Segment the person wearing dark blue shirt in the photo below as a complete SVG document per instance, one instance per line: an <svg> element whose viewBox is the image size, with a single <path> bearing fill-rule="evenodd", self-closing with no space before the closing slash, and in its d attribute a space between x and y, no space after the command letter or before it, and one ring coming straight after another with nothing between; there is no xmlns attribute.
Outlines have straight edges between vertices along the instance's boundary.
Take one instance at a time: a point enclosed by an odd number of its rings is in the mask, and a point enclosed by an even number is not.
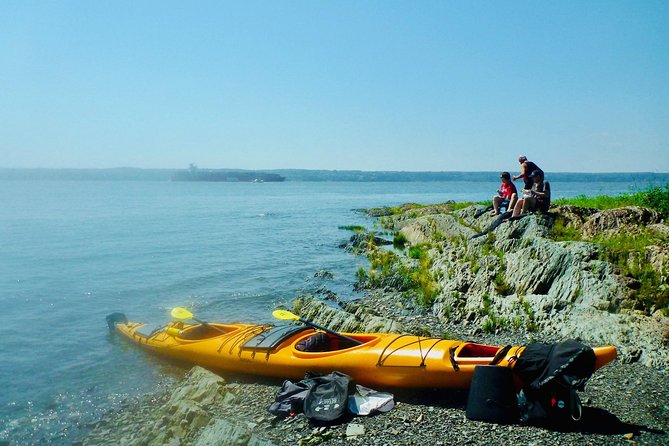
<svg viewBox="0 0 669 446"><path fill-rule="evenodd" d="M523 178L525 185L524 189L528 190L532 188L533 182L531 178L529 178L530 173L536 171L540 172L543 176L544 172L533 162L528 160L525 155L521 155L518 160L521 165L521 171L519 175L513 176L513 182L520 178Z"/></svg>

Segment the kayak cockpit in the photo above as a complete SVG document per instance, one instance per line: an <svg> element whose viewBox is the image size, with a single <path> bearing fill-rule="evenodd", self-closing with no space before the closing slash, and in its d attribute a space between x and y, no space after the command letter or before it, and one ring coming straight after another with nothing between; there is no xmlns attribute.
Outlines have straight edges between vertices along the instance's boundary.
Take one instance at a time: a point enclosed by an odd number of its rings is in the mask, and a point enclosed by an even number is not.
<svg viewBox="0 0 669 446"><path fill-rule="evenodd" d="M174 323L169 323L167 327L163 328L165 333L178 339L184 341L200 341L230 334L240 329L239 325L228 325L215 323L184 325L181 321Z"/></svg>
<svg viewBox="0 0 669 446"><path fill-rule="evenodd" d="M489 364L499 362L508 352L511 346L504 347L473 343L469 342L470 343L465 343L455 351L453 359L459 364Z"/></svg>
<svg viewBox="0 0 669 446"><path fill-rule="evenodd" d="M306 326L286 325L263 327L261 332L257 333L242 344L241 349L244 350L271 352L275 350L285 341L292 338L296 335L305 331L312 331L312 329Z"/></svg>
<svg viewBox="0 0 669 446"><path fill-rule="evenodd" d="M303 336L293 344L294 354L301 357L310 357L310 354L318 353L320 357L324 353L336 353L340 351L363 345L368 345L373 341L378 339L378 336L372 335L348 335L344 338L333 334L320 331L307 336ZM358 341L358 343L353 342L353 340Z"/></svg>

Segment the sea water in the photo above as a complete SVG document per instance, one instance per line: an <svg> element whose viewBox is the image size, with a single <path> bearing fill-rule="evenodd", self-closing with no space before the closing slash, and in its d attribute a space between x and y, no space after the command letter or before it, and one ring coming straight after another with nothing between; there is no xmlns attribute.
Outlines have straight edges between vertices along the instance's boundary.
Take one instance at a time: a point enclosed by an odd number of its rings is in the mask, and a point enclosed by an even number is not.
<svg viewBox="0 0 669 446"><path fill-rule="evenodd" d="M500 184L494 176L490 181L382 182L191 183L159 181L0 181L0 384L0 439L16 444L71 444L108 410L124 400L144 394L181 375L185 369L148 355L108 333L104 317L111 312L123 312L132 320L166 323L171 307L186 306L200 319L230 322L271 323L271 311L279 305L289 305L293 297L325 287L345 299L354 298L355 271L367 261L337 247L352 234L342 226L361 225L372 228L375 223L356 209L413 202L426 203L488 200ZM554 196L616 194L641 189L658 180L658 175L627 181L585 175L552 184ZM322 270L330 271L334 278L318 278L315 273ZM660 176L658 181L664 185L669 178Z"/></svg>

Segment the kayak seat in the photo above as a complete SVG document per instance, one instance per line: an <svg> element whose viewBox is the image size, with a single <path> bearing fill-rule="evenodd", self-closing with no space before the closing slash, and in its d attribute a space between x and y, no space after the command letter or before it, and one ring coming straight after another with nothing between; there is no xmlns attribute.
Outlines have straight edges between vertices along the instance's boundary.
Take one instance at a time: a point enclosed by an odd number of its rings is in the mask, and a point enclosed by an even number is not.
<svg viewBox="0 0 669 446"><path fill-rule="evenodd" d="M321 332L318 332L306 338L301 340L295 345L295 349L299 351L306 352L322 352L329 351L331 347L330 337L325 333Z"/></svg>
<svg viewBox="0 0 669 446"><path fill-rule="evenodd" d="M294 335L307 330L311 330L311 328L304 326L284 325L282 326L274 326L260 333L249 339L241 346L241 350L247 350L267 352L272 352L283 342Z"/></svg>
<svg viewBox="0 0 669 446"><path fill-rule="evenodd" d="M324 352L342 350L358 345L350 341L333 336L323 332L319 332L299 341L295 346L296 350L304 352Z"/></svg>

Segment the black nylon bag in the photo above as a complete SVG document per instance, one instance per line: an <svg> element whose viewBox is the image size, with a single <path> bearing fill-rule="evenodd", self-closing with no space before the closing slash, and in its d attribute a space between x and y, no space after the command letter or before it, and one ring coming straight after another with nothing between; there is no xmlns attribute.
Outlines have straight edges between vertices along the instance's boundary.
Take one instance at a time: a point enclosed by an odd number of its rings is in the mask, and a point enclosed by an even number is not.
<svg viewBox="0 0 669 446"><path fill-rule="evenodd" d="M277 416L284 417L293 416L298 413L302 413L304 408L304 402L309 391L314 384L312 380L304 380L296 383L286 380L277 394L275 401L269 408L269 412Z"/></svg>
<svg viewBox="0 0 669 446"><path fill-rule="evenodd" d="M314 384L308 391L304 404L304 413L307 418L320 421L333 421L341 417L346 412L348 399L349 395L355 394L356 387L355 380L351 377L343 373L335 371L327 375L311 378Z"/></svg>
<svg viewBox="0 0 669 446"><path fill-rule="evenodd" d="M534 424L566 425L579 420L582 412L582 407L576 390L583 390L585 384L593 373L596 359L594 352L591 348L577 341L569 340L558 344L529 344L519 358L512 371L520 377L524 384L518 398L521 421Z"/></svg>

